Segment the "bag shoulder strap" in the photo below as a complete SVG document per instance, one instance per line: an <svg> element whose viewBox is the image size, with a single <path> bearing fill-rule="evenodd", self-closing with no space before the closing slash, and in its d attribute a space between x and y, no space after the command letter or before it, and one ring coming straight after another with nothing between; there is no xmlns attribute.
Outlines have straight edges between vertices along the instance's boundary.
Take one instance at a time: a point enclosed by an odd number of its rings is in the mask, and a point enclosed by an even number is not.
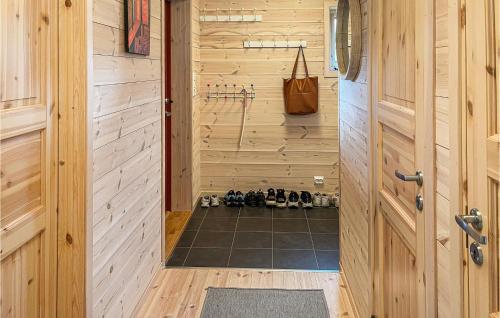
<svg viewBox="0 0 500 318"><path fill-rule="evenodd" d="M295 79L296 77L296 75L298 64L300 54L302 53L302 56L304 63L306 75L307 79L309 77L307 63L305 57L304 51L302 46L300 46L297 55L295 62L295 63L292 74L292 78Z"/></svg>

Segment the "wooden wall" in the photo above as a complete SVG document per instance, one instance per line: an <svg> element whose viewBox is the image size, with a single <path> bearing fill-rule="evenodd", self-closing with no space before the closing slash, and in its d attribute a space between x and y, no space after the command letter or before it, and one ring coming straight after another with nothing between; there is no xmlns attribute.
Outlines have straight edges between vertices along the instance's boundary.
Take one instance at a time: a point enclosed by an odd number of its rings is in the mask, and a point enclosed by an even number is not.
<svg viewBox="0 0 500 318"><path fill-rule="evenodd" d="M199 117L199 105L197 101L195 80L197 77L195 68L199 63L199 25L197 15L199 11L197 1L183 0L172 0L171 5L172 18L171 22L172 80L172 117L171 121L172 125L172 152L171 156L172 164L172 211L191 211L199 195Z"/></svg>
<svg viewBox="0 0 500 318"><path fill-rule="evenodd" d="M461 126L459 122L461 93L453 84L459 82L458 57L458 52L461 48L459 38L461 34L460 1L452 0L435 0L435 7L435 35L435 76L436 80L435 93L435 121L436 185L436 248L437 266L436 270L437 280L437 308L439 317L458 317L462 309L459 305L462 301L460 293L461 271L461 259L457 258L458 253L453 252L461 249L460 240L461 234L453 219L455 214L459 213L462 208L462 202L461 190L462 186L460 166L461 136ZM451 71L456 74L450 78Z"/></svg>
<svg viewBox="0 0 500 318"><path fill-rule="evenodd" d="M151 56L132 55L125 52L124 2L116 0L95 0L93 8L94 47L93 70L94 75L93 126L93 266L93 315L97 317L108 317L129 316L159 266L161 259L161 210L162 168L161 118L163 111L161 96L161 0L151 0Z"/></svg>
<svg viewBox="0 0 500 318"><path fill-rule="evenodd" d="M201 52L201 105L200 122L201 144L201 192L222 193L232 188L244 190L273 187L284 187L288 189L333 192L338 191L338 142L337 78L324 78L324 21L323 0L294 1L200 0L201 9L233 9L233 15L241 8L248 8L263 16L263 22L201 22L200 48ZM297 49L243 49L243 40L274 40L305 40L309 43L305 53L311 75L320 77L320 105L318 114L303 116L285 115L282 92L283 78L290 78ZM233 92L233 84L237 85L237 92L241 91L243 84L247 89L254 83L257 97L249 106L243 143L239 149L240 128L244 117L241 101L205 99L208 84L215 90L216 83L220 85L220 91L224 90L224 83L229 85L228 91ZM314 188L313 176L326 176L325 187ZM299 68L300 76L304 75L302 63Z"/></svg>
<svg viewBox="0 0 500 318"><path fill-rule="evenodd" d="M200 73L201 67L200 44L200 25L199 21L200 13L199 14L200 0L192 0L191 13L192 20L191 36L192 76L192 142L192 203L193 209L201 195L201 168L200 164L201 152L201 128L200 126L201 114L200 110L201 106L201 97L200 93L201 77Z"/></svg>
<svg viewBox="0 0 500 318"><path fill-rule="evenodd" d="M360 317L369 317L371 313L371 293L372 287L371 278L370 247L371 241L369 236L371 224L370 215L370 185L371 179L369 173L371 168L370 139L370 99L368 75L368 0L361 0L362 20L362 60L359 74L355 82L340 79L339 90L340 144L341 152L340 183L342 192L341 209L341 225L340 229L341 239L341 264L356 307Z"/></svg>

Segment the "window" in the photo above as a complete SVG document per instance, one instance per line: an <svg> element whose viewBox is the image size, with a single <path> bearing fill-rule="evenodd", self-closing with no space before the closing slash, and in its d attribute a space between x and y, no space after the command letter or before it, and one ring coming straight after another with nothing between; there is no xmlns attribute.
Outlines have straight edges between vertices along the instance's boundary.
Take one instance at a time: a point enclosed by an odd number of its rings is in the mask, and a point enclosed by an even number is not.
<svg viewBox="0 0 500 318"><path fill-rule="evenodd" d="M324 3L324 13L325 47L325 58L324 73L325 77L337 77L338 66L337 62L336 51L336 35L337 13L337 0L326 0Z"/></svg>

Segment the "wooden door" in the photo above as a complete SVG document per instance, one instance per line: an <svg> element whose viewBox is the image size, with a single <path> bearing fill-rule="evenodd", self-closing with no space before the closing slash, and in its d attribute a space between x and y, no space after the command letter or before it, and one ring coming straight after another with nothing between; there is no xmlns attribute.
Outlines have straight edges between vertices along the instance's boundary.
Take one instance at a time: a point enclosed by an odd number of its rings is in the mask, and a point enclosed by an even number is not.
<svg viewBox="0 0 500 318"><path fill-rule="evenodd" d="M481 265L475 263L469 251L464 251L468 266L468 291L465 302L469 307L469 317L473 318L494 317L499 317L500 305L499 278L499 261L500 171L500 81L498 69L500 65L500 0L479 1L466 0L466 41L466 78L467 90L466 94L467 108L466 120L467 136L466 146L467 188L467 211L463 211L470 215L475 209L481 213L483 226L474 228L472 224L468 224L471 231L475 231L481 237L477 238L467 234L467 248L471 249L471 245L479 246L483 255L483 261ZM484 238L486 242L479 242Z"/></svg>
<svg viewBox="0 0 500 318"><path fill-rule="evenodd" d="M55 174L56 162L53 160L57 154L54 124L57 113L56 68L57 54L55 45L57 21L56 6L57 2L49 0L2 0L0 4L0 40L1 44L0 63L0 173L1 186L0 221L1 288L0 305L0 317L55 317L56 252L55 205L57 201L57 179Z"/></svg>
<svg viewBox="0 0 500 318"><path fill-rule="evenodd" d="M376 272L377 279L375 307L379 317L434 317L433 272L432 222L433 218L434 160L433 102L432 98L433 84L433 2L425 0L381 0L374 3L374 29L371 33L376 37L372 42L373 92L374 122L376 141L374 178L376 182L377 210L375 238L376 250ZM416 208L417 195L423 200L423 207Z"/></svg>

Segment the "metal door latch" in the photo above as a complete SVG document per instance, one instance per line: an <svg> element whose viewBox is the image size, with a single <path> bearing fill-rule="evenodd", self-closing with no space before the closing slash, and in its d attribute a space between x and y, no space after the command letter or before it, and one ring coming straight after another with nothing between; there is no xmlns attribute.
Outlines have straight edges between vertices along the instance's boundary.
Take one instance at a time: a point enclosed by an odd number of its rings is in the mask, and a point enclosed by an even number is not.
<svg viewBox="0 0 500 318"><path fill-rule="evenodd" d="M481 213L478 209L473 208L470 211L469 215L456 215L455 218L456 222L459 226L464 232L478 243L482 245L487 245L487 237L481 234L477 231L481 231L483 227L483 221Z"/></svg>
<svg viewBox="0 0 500 318"><path fill-rule="evenodd" d="M423 184L423 172L421 171L416 171L415 175L405 175L400 172L397 169L395 172L395 176L401 180L407 182L416 182L418 186L422 186Z"/></svg>

